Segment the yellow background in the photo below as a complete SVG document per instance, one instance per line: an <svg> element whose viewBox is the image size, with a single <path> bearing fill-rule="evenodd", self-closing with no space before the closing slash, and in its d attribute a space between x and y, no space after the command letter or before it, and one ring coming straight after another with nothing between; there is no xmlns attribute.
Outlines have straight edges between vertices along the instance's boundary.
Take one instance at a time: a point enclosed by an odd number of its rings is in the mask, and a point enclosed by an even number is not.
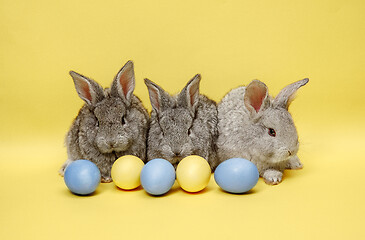
<svg viewBox="0 0 365 240"><path fill-rule="evenodd" d="M195 0L175 1L123 1L71 1L7 0L0 3L0 239L290 239L364 239L365 190L364 183L365 88L365 2L361 0L255 1L199 1ZM101 184L96 193L88 197L76 197L69 192L57 171L66 158L66 149L63 145L64 137L83 102L78 97L68 71L72 69L96 80L105 87L109 86L115 74L129 58L135 62L136 84L135 92L150 111L148 93L142 79L148 77L172 93L176 93L197 73L202 73L201 92L218 101L232 88L245 84L256 78L265 82L274 96L289 83L308 77L310 81L308 85L299 90L297 99L292 103L290 110L296 123L301 142L299 156L304 164L304 170L286 171L283 183L277 186L266 185L261 178L250 194L232 195L222 192L212 178L206 190L198 194L187 194L175 185L171 192L162 197L151 197L140 189L128 192L119 190L112 184Z"/></svg>

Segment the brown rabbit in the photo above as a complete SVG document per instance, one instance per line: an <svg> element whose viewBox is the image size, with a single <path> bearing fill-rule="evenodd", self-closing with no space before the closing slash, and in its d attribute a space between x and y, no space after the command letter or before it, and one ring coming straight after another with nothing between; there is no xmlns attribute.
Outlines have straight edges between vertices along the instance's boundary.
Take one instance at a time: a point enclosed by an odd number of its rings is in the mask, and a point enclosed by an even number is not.
<svg viewBox="0 0 365 240"><path fill-rule="evenodd" d="M133 62L128 61L116 76L110 88L103 89L99 84L92 80L75 72L71 71L70 74L72 76L78 95L85 103L79 112L68 133L66 139L66 144L68 152L68 159L61 168L59 172L63 175L66 167L74 160L83 159L89 160L95 163L98 167L101 173L101 182L112 182L110 172L114 161L121 156L130 154L138 157L145 161L146 155L146 138L149 121L149 117L147 112L140 101L133 93L135 86L135 82Z"/></svg>
<svg viewBox="0 0 365 240"><path fill-rule="evenodd" d="M148 160L156 158L163 158L171 162L176 168L181 159L189 155L198 155L206 159L210 165L213 171L217 165L216 154L216 148L215 144L218 132L217 125L217 110L216 103L205 96L199 93L199 86L201 77L198 73L194 78L189 81L179 94L172 96L165 91L158 85L145 78L145 83L148 88L152 107L151 118L151 122L148 137L148 147L147 154Z"/></svg>

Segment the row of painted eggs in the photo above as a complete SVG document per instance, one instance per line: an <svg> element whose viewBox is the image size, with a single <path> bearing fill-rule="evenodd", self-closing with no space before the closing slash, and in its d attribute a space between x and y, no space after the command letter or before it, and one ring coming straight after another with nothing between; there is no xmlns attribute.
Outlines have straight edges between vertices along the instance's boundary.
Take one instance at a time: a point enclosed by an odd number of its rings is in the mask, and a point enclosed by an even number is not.
<svg viewBox="0 0 365 240"><path fill-rule="evenodd" d="M172 164L166 160L162 159L154 159L144 164L142 160L135 156L127 155L116 160L111 169L111 176L115 185L122 189L129 190L134 189L142 185L143 189L151 195L162 195L168 192L172 187L176 179L182 189L188 192L198 192L204 189L209 183L211 176L211 170L209 164L204 158L194 155L182 159L175 170ZM248 191L254 187L258 181L259 175L257 168L253 163L248 160L241 158L234 158L224 161L218 165L214 174L214 178L217 184L225 191L231 193L243 193ZM65 170L64 180L70 191L78 195L88 195L94 192L99 185L101 176L98 167L90 161L86 160L78 160L71 163Z"/></svg>

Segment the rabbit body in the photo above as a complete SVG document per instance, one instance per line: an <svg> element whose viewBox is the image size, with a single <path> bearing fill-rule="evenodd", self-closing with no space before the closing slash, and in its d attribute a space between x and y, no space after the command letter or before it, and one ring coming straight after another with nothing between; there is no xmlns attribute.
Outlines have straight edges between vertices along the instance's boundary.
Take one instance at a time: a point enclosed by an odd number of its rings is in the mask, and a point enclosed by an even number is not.
<svg viewBox="0 0 365 240"><path fill-rule="evenodd" d="M218 122L219 136L217 141L218 153L220 162L230 158L237 157L245 158L253 162L257 167L260 174L268 184L277 184L282 181L283 171L288 168L293 169L298 169L303 167L297 155L299 145L297 131L292 118L288 110L289 105L297 89L306 84L309 79L305 79L289 85L280 92L276 98L269 97L267 86L265 84L257 80L252 81L247 87L242 86L232 90L227 94L224 97L218 105Z"/></svg>
<svg viewBox="0 0 365 240"><path fill-rule="evenodd" d="M171 96L156 84L146 78L145 81L149 91L152 108L151 117L151 121L148 136L147 159L150 160L157 158L162 158L168 160L176 168L181 159L190 155L198 155L207 160L213 170L217 163L215 143L218 135L217 122L217 107L214 101L199 93L200 75L196 75L177 96Z"/></svg>
<svg viewBox="0 0 365 240"><path fill-rule="evenodd" d="M119 72L113 82L111 88L104 89L94 81L74 72L70 72L75 84L76 89L79 95L86 103L80 110L69 131L66 138L66 143L68 155L68 159L59 171L62 176L66 167L73 161L80 159L86 159L95 163L98 167L101 173L102 182L112 182L110 174L111 168L116 159L124 155L134 155L145 161L146 155L146 143L149 120L148 114L141 102L133 93L134 87L134 75L133 64L130 60Z"/></svg>

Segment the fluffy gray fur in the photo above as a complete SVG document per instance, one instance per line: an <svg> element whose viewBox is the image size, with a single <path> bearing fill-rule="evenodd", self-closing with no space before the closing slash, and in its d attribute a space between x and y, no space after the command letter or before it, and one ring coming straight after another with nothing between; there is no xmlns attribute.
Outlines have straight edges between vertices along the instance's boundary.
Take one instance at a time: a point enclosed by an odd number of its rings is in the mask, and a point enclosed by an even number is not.
<svg viewBox="0 0 365 240"><path fill-rule="evenodd" d="M68 154L68 159L61 168L59 172L63 175L66 167L73 161L80 159L86 159L95 163L98 167L101 173L101 178L102 182L111 182L111 168L115 160L124 155L134 155L145 161L146 155L146 143L149 120L148 114L141 102L133 93L135 86L134 68L132 62L128 61L122 69L117 74L110 88L103 89L99 84L92 80L75 72L71 71L70 74L73 79L78 95L86 102L80 110L69 131L66 138L66 143Z"/></svg>
<svg viewBox="0 0 365 240"><path fill-rule="evenodd" d="M216 103L205 96L199 93L199 86L201 77L199 74L192 78L177 96L171 96L158 85L147 79L144 80L148 88L152 108L151 117L151 122L148 136L147 159L150 160L157 158L162 158L167 160L173 164L175 169L182 158L191 155L198 155L206 159L210 165L212 170L217 166L216 147L215 143L218 135L217 122L217 108Z"/></svg>
<svg viewBox="0 0 365 240"><path fill-rule="evenodd" d="M260 174L268 184L276 184L281 183L284 169L299 169L303 167L297 155L299 145L297 131L292 118L288 110L289 105L293 98L295 93L300 87L305 85L310 80L304 79L287 86L275 98L269 97L267 86L263 83L257 80L252 81L247 87L242 86L232 90L224 97L218 105L219 135L217 143L220 162L233 157L240 157L248 159L256 165Z"/></svg>

